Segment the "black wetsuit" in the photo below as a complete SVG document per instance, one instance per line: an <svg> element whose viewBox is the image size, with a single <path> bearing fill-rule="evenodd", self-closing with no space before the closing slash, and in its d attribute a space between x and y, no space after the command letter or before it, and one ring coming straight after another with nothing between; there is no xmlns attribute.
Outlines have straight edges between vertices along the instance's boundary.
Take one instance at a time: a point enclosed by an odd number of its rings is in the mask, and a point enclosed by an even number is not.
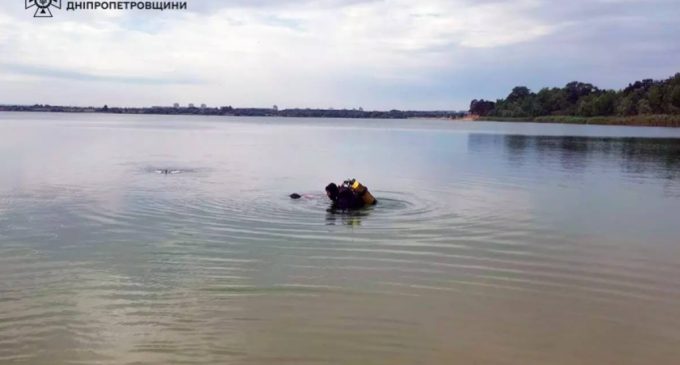
<svg viewBox="0 0 680 365"><path fill-rule="evenodd" d="M334 202L333 206L336 208L345 210L350 209L359 209L365 206L363 199L356 194L350 189L345 187L339 187L339 193L337 198Z"/></svg>

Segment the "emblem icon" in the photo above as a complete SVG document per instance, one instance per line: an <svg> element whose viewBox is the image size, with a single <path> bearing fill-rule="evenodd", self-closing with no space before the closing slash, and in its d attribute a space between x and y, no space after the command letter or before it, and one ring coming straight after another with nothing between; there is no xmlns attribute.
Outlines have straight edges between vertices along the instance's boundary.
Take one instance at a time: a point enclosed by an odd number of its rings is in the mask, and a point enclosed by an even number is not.
<svg viewBox="0 0 680 365"><path fill-rule="evenodd" d="M33 17L40 18L49 18L53 17L51 12L50 7L55 7L53 8L61 9L61 0L25 0L26 9L33 8L31 7L36 7L36 11Z"/></svg>

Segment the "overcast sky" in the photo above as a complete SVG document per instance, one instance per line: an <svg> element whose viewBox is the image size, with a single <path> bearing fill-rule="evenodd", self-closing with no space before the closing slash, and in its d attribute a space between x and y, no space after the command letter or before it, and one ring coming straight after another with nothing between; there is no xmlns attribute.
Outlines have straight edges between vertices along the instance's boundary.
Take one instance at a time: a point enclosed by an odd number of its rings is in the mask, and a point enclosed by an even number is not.
<svg viewBox="0 0 680 365"><path fill-rule="evenodd" d="M621 88L640 78L665 78L680 71L680 0L328 0L187 0L188 10L175 11L103 10L66 11L66 0L61 10L53 9L53 19L33 19L34 10L25 10L24 0L1 0L0 5L0 104L27 104L139 106L203 103L213 106L270 107L276 103L280 108L298 107L439 110L465 110L473 98L495 99L506 96L513 86L525 85L534 90L578 80L609 88Z"/></svg>

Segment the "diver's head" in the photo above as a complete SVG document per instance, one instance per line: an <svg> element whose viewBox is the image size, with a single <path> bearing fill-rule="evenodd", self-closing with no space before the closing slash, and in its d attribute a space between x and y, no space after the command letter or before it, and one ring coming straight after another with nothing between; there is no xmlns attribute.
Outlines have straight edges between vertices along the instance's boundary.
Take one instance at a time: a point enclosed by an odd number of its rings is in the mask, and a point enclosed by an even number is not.
<svg viewBox="0 0 680 365"><path fill-rule="evenodd" d="M339 190L336 184L335 183L331 183L325 188L328 198L334 201L337 200L339 194Z"/></svg>

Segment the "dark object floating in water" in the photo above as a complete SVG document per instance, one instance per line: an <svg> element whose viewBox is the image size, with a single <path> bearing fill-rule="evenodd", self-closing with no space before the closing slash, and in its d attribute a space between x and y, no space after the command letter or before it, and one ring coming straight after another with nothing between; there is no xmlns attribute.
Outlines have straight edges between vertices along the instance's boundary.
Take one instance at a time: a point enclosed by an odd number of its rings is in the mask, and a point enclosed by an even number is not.
<svg viewBox="0 0 680 365"><path fill-rule="evenodd" d="M174 170L164 169L162 170L157 170L154 172L161 174L178 174L182 172L179 170Z"/></svg>
<svg viewBox="0 0 680 365"><path fill-rule="evenodd" d="M316 197L313 195L308 194L306 195L302 195L295 193L294 193L290 195L290 198L295 200L300 199L313 199Z"/></svg>

